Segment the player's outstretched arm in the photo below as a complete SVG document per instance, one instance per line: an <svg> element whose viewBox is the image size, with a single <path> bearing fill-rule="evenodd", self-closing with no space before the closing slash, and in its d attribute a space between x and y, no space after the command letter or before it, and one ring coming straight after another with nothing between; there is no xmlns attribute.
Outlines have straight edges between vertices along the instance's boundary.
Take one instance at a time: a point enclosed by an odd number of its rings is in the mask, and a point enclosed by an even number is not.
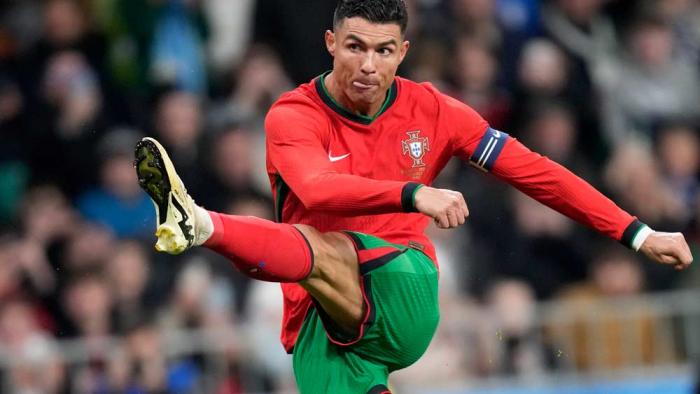
<svg viewBox="0 0 700 394"><path fill-rule="evenodd" d="M653 232L649 235L641 246L639 250L643 253L650 259L656 262L663 264L673 265L676 270L682 270L688 268L692 262L693 258L689 247L682 233Z"/></svg>
<svg viewBox="0 0 700 394"><path fill-rule="evenodd" d="M457 227L464 223L469 214L469 211L463 195L459 192L446 189L439 189L426 186L422 186L416 192L414 198L414 205L416 210L434 219L438 227L444 229Z"/></svg>

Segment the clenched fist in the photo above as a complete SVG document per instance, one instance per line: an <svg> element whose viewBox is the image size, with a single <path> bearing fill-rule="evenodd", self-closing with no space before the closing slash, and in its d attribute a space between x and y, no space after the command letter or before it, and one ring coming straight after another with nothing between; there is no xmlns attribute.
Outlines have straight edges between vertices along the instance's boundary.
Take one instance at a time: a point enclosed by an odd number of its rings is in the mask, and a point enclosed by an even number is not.
<svg viewBox="0 0 700 394"><path fill-rule="evenodd" d="M693 259L690 249L683 235L680 233L654 232L649 235L641 246L640 251L644 253L647 257L656 262L663 264L673 265L676 270L682 270L688 268Z"/></svg>
<svg viewBox="0 0 700 394"><path fill-rule="evenodd" d="M462 194L455 191L444 189L440 189L424 186L417 190L414 201L415 208L420 212L434 219L438 227L443 229L454 228L464 223L469 214L469 210Z"/></svg>

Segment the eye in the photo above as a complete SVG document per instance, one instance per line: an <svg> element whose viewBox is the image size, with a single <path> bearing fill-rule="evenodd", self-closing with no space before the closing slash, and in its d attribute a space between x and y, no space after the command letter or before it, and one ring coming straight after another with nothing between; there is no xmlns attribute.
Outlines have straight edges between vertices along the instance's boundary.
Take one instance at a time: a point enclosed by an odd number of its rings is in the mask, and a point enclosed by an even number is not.
<svg viewBox="0 0 700 394"><path fill-rule="evenodd" d="M360 50L360 46L359 45L355 43L352 43L348 45L348 47L351 51L355 52Z"/></svg>
<svg viewBox="0 0 700 394"><path fill-rule="evenodd" d="M383 48L379 49L378 53L382 55L390 55L393 51L391 49L387 48Z"/></svg>

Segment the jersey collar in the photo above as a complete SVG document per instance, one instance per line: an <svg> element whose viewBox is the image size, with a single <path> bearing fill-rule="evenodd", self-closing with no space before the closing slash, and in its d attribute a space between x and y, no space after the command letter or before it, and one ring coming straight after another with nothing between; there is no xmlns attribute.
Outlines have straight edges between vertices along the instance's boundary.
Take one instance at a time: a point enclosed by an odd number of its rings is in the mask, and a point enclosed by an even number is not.
<svg viewBox="0 0 700 394"><path fill-rule="evenodd" d="M396 80L394 80L388 90L385 100L380 109L373 117L354 113L339 104L329 93L326 88L324 81L325 77L333 70L328 70L315 79L315 83L316 91L323 102L334 111L347 119L366 125L370 124L382 114L387 111L390 106L394 103L397 97L397 93Z"/></svg>

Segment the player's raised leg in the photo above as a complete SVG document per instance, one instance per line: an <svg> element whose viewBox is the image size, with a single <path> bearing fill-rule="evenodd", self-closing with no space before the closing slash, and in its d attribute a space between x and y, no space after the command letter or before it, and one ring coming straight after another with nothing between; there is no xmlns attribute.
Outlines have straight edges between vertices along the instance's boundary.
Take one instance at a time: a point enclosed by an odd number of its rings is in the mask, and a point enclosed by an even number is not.
<svg viewBox="0 0 700 394"><path fill-rule="evenodd" d="M164 148L155 139L145 138L137 144L135 166L140 186L147 192L153 201L157 212L156 249L163 252L178 254L194 246L205 246L229 258L240 272L255 279L278 282L298 282L317 300L332 319L344 330L353 331L359 326L363 316L364 304L359 279L359 266L352 242L341 233L322 233L308 226L277 223L255 217L228 215L208 211L196 205L187 192Z"/></svg>

